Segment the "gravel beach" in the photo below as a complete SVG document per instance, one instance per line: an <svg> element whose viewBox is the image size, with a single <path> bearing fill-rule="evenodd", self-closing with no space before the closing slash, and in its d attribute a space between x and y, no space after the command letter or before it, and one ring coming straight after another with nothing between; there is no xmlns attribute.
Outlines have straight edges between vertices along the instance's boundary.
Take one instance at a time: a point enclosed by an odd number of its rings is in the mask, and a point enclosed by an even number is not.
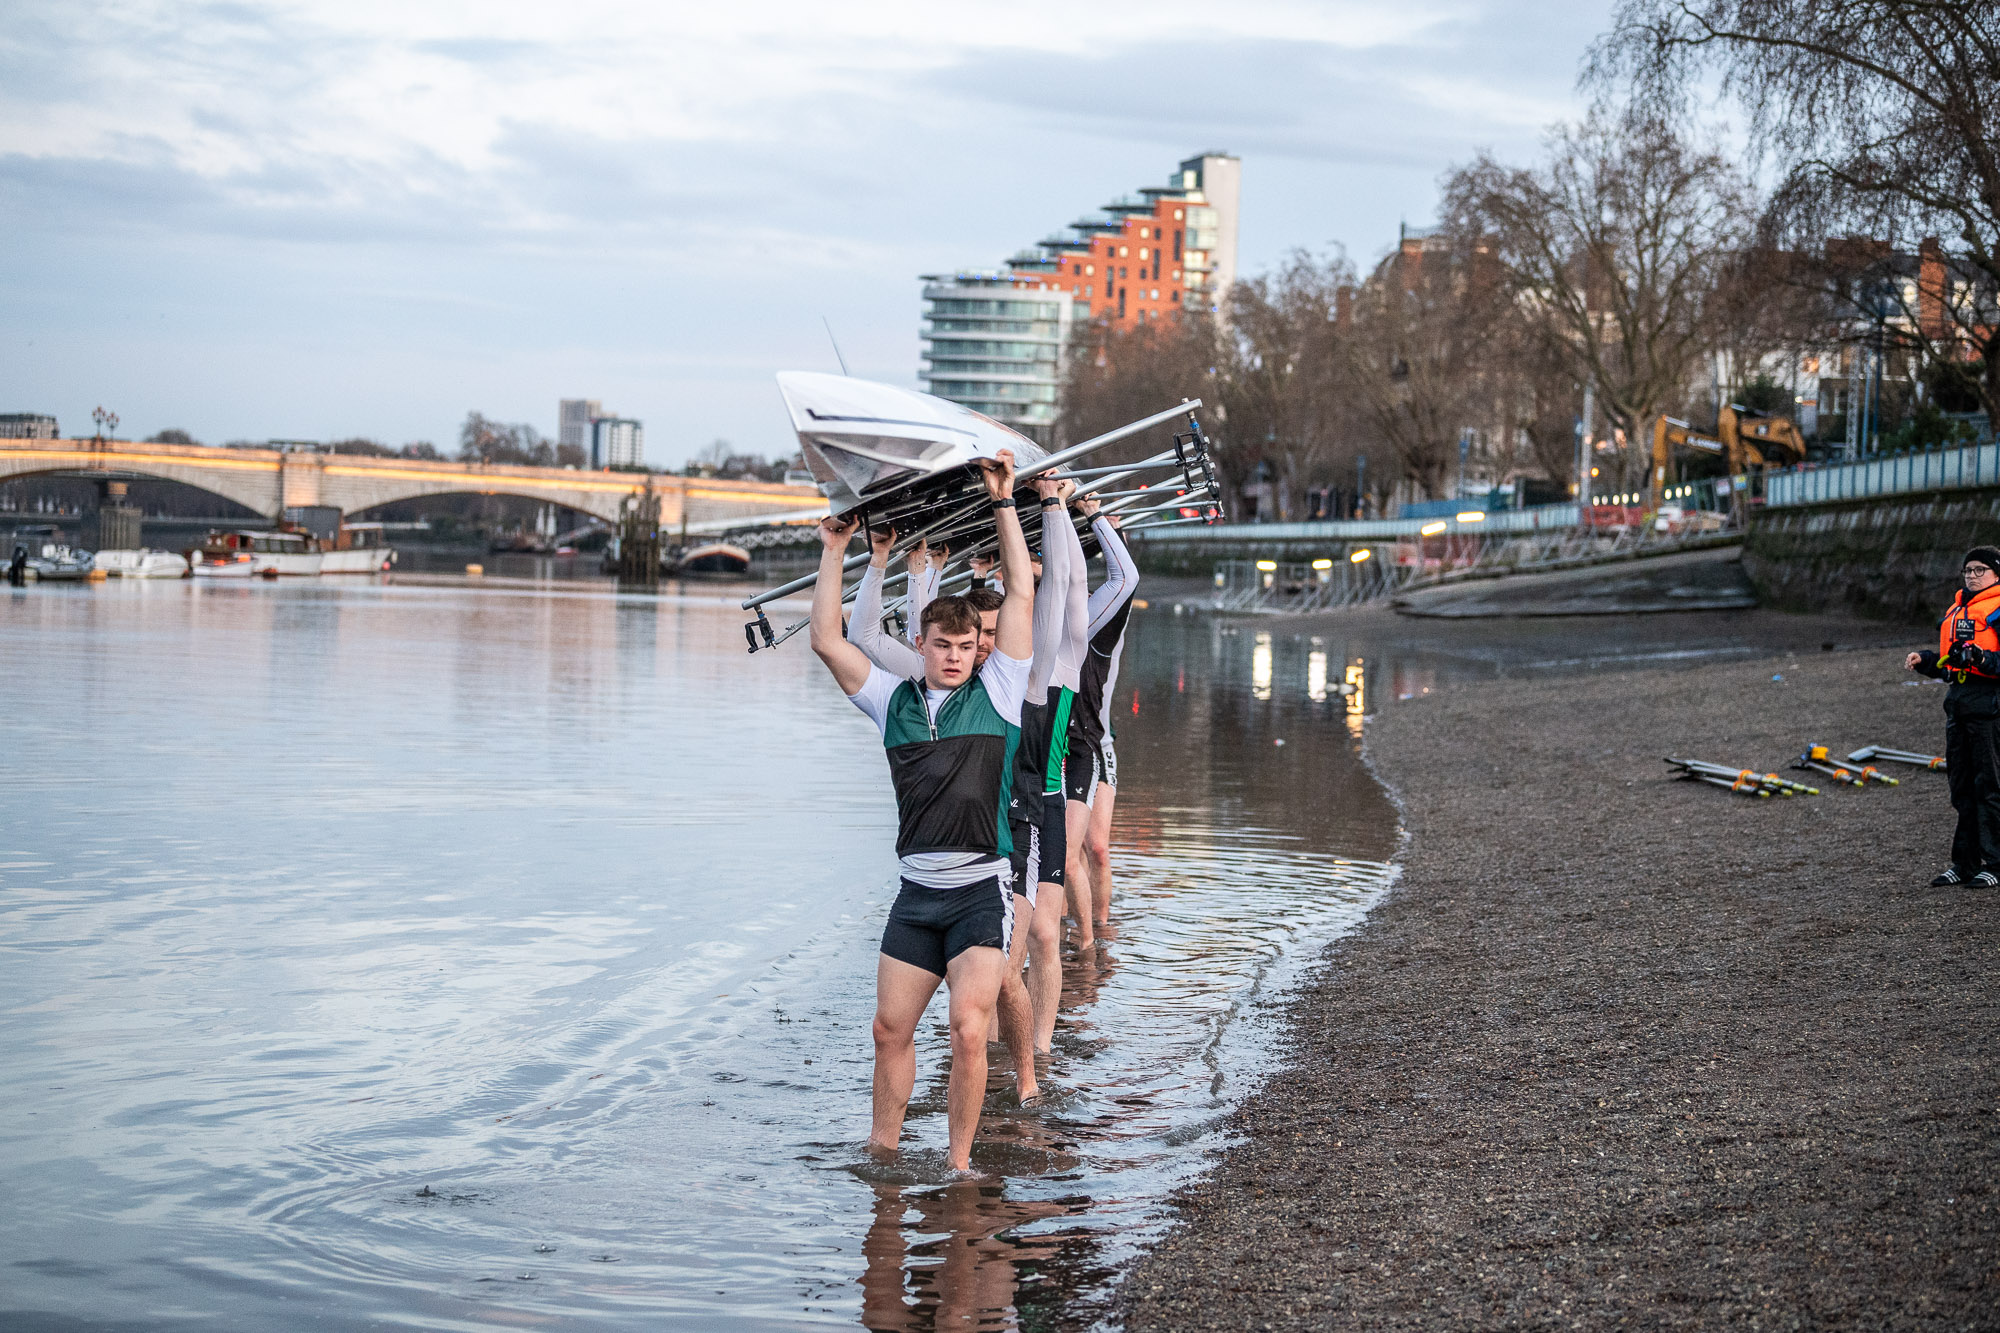
<svg viewBox="0 0 2000 1333"><path fill-rule="evenodd" d="M2000 1328L2000 1006L1990 972L2000 940L2000 894L1925 887L1945 861L1952 819L1942 775L1885 765L1902 785L1856 792L1821 779L1822 797L1758 800L1668 777L1665 753L1780 769L1809 742L1942 751L1941 686L1911 682L1892 650L1800 652L1717 665L1480 682L1378 707L1366 743L1403 805L1408 836L1401 883L1359 932L1335 945L1293 1006L1285 1067L1236 1114L1237 1138L1211 1174L1181 1195L1173 1231L1130 1271L1118 1300L1131 1330L1529 1327ZM1893 627L1870 626L1848 641L1899 638Z"/></svg>

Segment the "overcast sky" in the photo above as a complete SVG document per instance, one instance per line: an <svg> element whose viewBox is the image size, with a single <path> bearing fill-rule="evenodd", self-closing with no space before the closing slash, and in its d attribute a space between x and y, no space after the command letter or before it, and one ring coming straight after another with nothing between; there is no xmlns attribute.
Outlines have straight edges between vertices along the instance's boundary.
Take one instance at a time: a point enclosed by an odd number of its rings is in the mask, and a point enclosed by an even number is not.
<svg viewBox="0 0 2000 1333"><path fill-rule="evenodd" d="M1577 61L1606 18L1608 0L1560 5L1159 0L1143 5L768 2L644 4L321 0L196 4L133 0L10 0L0 21L1 411L55 412L67 434L88 434L93 405L116 410L129 437L178 425L203 440L362 437L452 445L467 409L553 431L560 396L593 397L646 423L648 460L672 466L717 436L770 455L793 448L771 375L782 368L835 369L820 317L831 320L854 374L915 385L920 272L996 262L1207 149L1243 158L1242 274L1256 274L1294 248L1341 244L1364 262L1393 244L1399 221L1429 222L1439 173L1482 147L1526 159L1547 123L1577 112Z"/></svg>

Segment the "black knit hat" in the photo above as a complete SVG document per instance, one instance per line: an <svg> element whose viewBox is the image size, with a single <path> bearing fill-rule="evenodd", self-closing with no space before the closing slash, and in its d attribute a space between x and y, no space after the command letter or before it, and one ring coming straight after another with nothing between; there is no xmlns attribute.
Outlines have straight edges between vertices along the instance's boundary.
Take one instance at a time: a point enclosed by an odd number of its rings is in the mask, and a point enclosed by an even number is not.
<svg viewBox="0 0 2000 1333"><path fill-rule="evenodd" d="M1996 574L2000 574L2000 549L1993 546L1982 545L1971 548L1966 554L1962 563L1981 563Z"/></svg>

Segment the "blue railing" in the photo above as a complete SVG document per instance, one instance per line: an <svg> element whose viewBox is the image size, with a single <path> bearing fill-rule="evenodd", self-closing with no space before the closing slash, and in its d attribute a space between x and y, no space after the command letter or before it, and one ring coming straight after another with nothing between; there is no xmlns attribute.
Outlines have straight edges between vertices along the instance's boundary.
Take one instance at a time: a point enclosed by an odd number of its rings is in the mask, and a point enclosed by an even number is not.
<svg viewBox="0 0 2000 1333"><path fill-rule="evenodd" d="M1763 480L1766 508L1818 504L1895 494L2000 485L2000 444L1991 443L1873 458L1859 462L1827 466L1805 465L1783 472L1768 472Z"/></svg>
<svg viewBox="0 0 2000 1333"><path fill-rule="evenodd" d="M1579 520L1578 505L1571 503L1512 510L1484 512L1469 504L1462 512L1482 512L1484 518L1469 522L1435 517L1283 523L1198 525L1180 524L1158 530L1156 540L1175 543L1258 542L1301 540L1344 540L1419 536L1425 528L1445 524L1443 531L1454 534L1515 533L1576 527ZM1155 535L1141 528L1132 535L1150 539Z"/></svg>

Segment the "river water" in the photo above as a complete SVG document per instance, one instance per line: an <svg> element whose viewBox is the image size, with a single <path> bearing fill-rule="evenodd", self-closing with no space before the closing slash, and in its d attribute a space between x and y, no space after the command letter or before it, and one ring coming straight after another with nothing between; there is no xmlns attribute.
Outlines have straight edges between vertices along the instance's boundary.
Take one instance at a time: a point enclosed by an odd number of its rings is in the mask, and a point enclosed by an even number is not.
<svg viewBox="0 0 2000 1333"><path fill-rule="evenodd" d="M1162 1199L1219 1145L1218 1121L1268 1059L1276 998L1325 942L1358 921L1389 881L1395 813L1359 759L1360 720L1378 692L1424 689L1420 677L1322 640L1149 607L1136 614L1115 702L1121 763L1115 936L1068 970L1047 1110L1015 1110L999 1053L973 1181L944 1176L943 1000L921 1028L911 1147L893 1169L866 1158L874 953L893 884L894 815L879 741L798 639L747 657L734 600L710 586L620 597L601 585L321 582L267 586L127 582L0 591L6 782L0 794L0 1075L10 1113L0 1124L0 1326L18 1328L480 1328L1061 1327L1093 1324L1120 1263L1163 1221Z"/></svg>

